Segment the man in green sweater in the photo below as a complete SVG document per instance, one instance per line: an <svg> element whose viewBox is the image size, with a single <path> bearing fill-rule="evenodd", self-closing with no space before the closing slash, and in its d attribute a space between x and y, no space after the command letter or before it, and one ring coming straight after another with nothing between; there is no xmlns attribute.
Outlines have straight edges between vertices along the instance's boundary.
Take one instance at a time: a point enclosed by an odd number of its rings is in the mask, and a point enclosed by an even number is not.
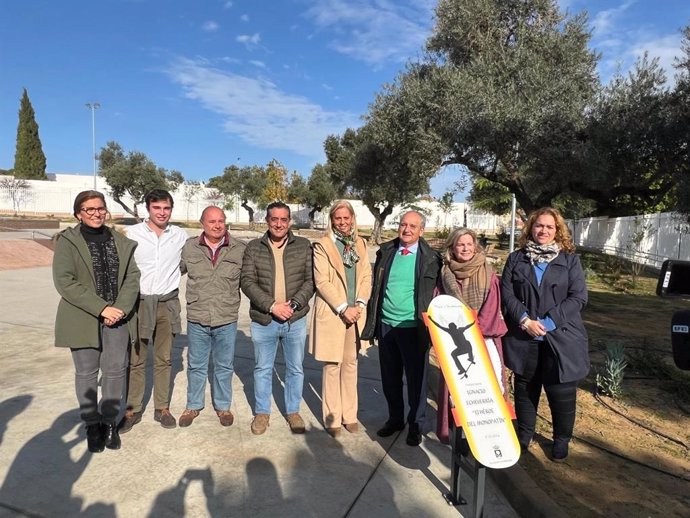
<svg viewBox="0 0 690 518"><path fill-rule="evenodd" d="M387 401L389 418L377 434L382 437L387 437L409 425L406 443L411 446L418 446L421 442L421 434L426 404L425 376L430 339L422 317L433 296L441 266L441 256L429 247L422 237L425 225L425 217L417 211L409 211L403 215L399 225L398 237L381 245L376 257L372 294L369 300L367 321L361 337L366 340L374 338L378 339L381 374L384 395ZM403 372L406 378L409 410L405 418L403 392Z"/></svg>

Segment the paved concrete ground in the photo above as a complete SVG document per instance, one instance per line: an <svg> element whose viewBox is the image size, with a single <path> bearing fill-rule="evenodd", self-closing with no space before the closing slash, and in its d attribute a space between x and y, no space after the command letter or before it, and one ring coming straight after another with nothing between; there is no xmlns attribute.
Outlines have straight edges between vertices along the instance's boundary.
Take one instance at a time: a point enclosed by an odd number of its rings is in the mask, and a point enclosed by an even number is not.
<svg viewBox="0 0 690 518"><path fill-rule="evenodd" d="M58 296L53 287L50 267L0 271L0 457L0 517L203 517L324 516L379 517L412 516L418 517L471 516L472 506L448 507L442 495L449 487L449 447L440 444L432 432L427 432L420 448L405 445L405 433L382 440L374 433L386 418L376 347L360 360L360 420L363 429L357 434L343 433L337 441L325 433L320 422L321 367L307 356L302 414L308 427L305 435L292 435L281 415L283 363L280 356L274 376L274 407L269 430L260 437L250 433L253 398L253 352L249 335L248 305L245 298L241 307L233 384L234 426L221 428L213 411L207 386L207 408L190 428L166 430L153 421L151 408L146 411L142 422L123 437L123 449L95 454L88 453L73 388L73 368L68 350L53 348L53 325ZM186 397L186 336L184 332L174 343L172 410L177 417L184 408ZM485 517L518 517L502 494L506 488L515 491L515 483L503 481L501 490L488 478ZM471 497L471 480L464 474L463 496ZM433 409L429 408L427 430L432 429Z"/></svg>

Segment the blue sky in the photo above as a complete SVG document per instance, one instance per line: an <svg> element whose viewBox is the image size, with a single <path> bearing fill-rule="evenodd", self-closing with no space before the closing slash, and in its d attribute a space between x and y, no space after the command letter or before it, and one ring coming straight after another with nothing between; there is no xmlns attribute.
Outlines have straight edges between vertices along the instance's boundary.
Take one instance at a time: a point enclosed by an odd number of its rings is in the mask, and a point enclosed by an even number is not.
<svg viewBox="0 0 690 518"><path fill-rule="evenodd" d="M96 148L113 139L126 149L144 151L158 166L181 171L186 179L205 180L221 173L227 165L265 164L274 158L307 177L315 164L324 161L322 143L326 136L361 124L361 117L383 83L391 82L409 59L417 58L432 27L434 1L424 0L73 0L4 0L0 6L0 169L13 167L19 102L23 87L27 87L36 115L49 173L92 174L91 112L84 103L98 101L101 106L96 112ZM606 80L618 69L625 71L647 49L673 76L673 57L679 54L681 28L690 22L690 3L686 0L560 0L560 6L572 13L587 9L593 33L592 46L602 53L600 73ZM440 196L455 178L451 171L432 181L433 194Z"/></svg>

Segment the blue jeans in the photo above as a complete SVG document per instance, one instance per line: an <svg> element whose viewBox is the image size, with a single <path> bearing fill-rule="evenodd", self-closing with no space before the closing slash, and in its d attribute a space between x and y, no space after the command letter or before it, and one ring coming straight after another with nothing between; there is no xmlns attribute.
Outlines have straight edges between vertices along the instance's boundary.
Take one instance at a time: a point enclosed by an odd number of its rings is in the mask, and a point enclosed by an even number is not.
<svg viewBox="0 0 690 518"><path fill-rule="evenodd" d="M286 412L288 414L299 412L304 380L303 365L307 329L306 320L304 317L292 323L280 323L274 320L266 326L251 321L251 335L254 346L256 364L254 372L255 414L271 414L272 374L279 341L282 342L283 350L286 366L284 395Z"/></svg>
<svg viewBox="0 0 690 518"><path fill-rule="evenodd" d="M193 322L188 322L188 372L187 409L200 410L205 407L205 385L208 374L209 356L213 359L213 372L212 393L214 408L219 411L225 411L230 409L232 398L232 380L237 326L237 322L215 327L206 326Z"/></svg>

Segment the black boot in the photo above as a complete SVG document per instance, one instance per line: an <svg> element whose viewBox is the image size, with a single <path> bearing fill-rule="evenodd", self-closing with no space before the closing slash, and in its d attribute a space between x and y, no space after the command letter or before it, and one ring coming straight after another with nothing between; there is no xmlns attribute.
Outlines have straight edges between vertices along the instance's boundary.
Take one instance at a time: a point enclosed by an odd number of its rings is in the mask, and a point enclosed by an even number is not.
<svg viewBox="0 0 690 518"><path fill-rule="evenodd" d="M104 429L104 441L105 447L116 450L121 448L121 441L117 427L116 423L106 423L103 425Z"/></svg>
<svg viewBox="0 0 690 518"><path fill-rule="evenodd" d="M103 452L105 445L105 439L103 426L101 423L86 425L87 444L89 451L94 453Z"/></svg>

